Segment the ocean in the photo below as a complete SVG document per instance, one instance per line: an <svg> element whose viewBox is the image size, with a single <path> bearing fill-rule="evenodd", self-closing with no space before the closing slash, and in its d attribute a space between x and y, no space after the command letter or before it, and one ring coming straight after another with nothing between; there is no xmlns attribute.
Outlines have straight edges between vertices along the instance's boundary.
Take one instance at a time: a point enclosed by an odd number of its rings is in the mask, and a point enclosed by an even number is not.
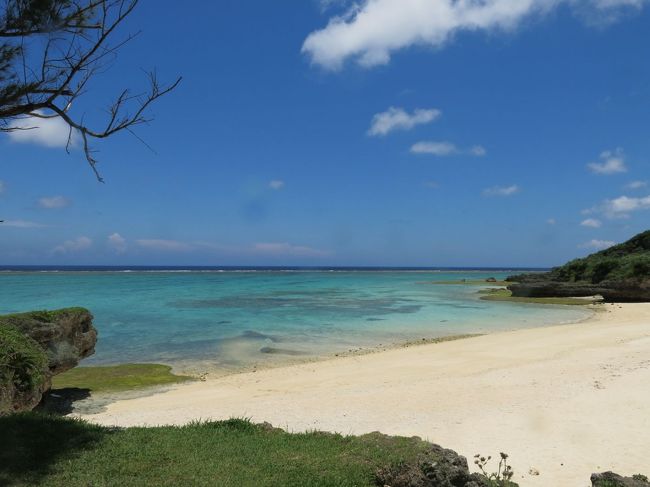
<svg viewBox="0 0 650 487"><path fill-rule="evenodd" d="M167 363L182 371L231 372L255 367L313 359L364 349L392 346L400 343L453 335L481 333L578 321L590 315L589 311L575 307L522 304L482 301L477 293L480 287L465 285L434 285L436 281L485 279L489 277L500 279L522 270L489 269L261 268L61 267L0 267L0 314L83 305L92 311L99 336L95 354L82 363L88 365L146 362Z"/></svg>

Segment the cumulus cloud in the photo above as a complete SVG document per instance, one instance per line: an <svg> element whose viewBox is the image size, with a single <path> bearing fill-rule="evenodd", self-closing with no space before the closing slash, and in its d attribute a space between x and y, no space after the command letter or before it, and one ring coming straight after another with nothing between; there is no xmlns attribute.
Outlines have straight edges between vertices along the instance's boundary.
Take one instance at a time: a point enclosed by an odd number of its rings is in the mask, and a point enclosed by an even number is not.
<svg viewBox="0 0 650 487"><path fill-rule="evenodd" d="M188 243L174 240L156 239L136 239L136 244L143 248L154 251L175 252L184 252L192 250L193 246Z"/></svg>
<svg viewBox="0 0 650 487"><path fill-rule="evenodd" d="M422 141L416 143L410 148L410 152L416 154L429 154L439 156L445 156L455 154L459 151L453 143L446 142Z"/></svg>
<svg viewBox="0 0 650 487"><path fill-rule="evenodd" d="M291 256L314 257L323 257L331 254L330 252L305 246L294 245L284 242L282 243L256 243L253 248L255 253L277 256Z"/></svg>
<svg viewBox="0 0 650 487"><path fill-rule="evenodd" d="M483 193L484 196L511 196L521 191L518 185L511 185L509 186L495 186L484 190Z"/></svg>
<svg viewBox="0 0 650 487"><path fill-rule="evenodd" d="M124 253L127 249L127 244L126 239L122 237L119 233L113 233L107 237L107 245L118 254Z"/></svg>
<svg viewBox="0 0 650 487"><path fill-rule="evenodd" d="M468 149L463 149L459 148L453 143L445 141L421 141L411 145L410 152L414 154L427 154L442 157L442 156L457 155L463 154L480 157L484 156L486 154L486 150L481 146L474 146Z"/></svg>
<svg viewBox="0 0 650 487"><path fill-rule="evenodd" d="M14 130L6 132L12 141L20 143L33 143L50 147L64 147L67 145L70 132L69 127L60 117L48 118L43 118L31 116L21 118L10 121L9 128ZM72 137L72 144L76 143L77 135L73 130ZM37 110L36 112L41 114L45 112Z"/></svg>
<svg viewBox="0 0 650 487"><path fill-rule="evenodd" d="M602 226L602 222L600 220L592 218L589 218L584 220L579 224L582 226L594 228L599 228Z"/></svg>
<svg viewBox="0 0 650 487"><path fill-rule="evenodd" d="M367 133L369 136L384 136L393 131L398 130L408 131L418 125L427 124L439 118L442 112L436 109L416 109L410 114L402 108L390 107L387 111L375 114L372 119L371 126Z"/></svg>
<svg viewBox="0 0 650 487"><path fill-rule="evenodd" d="M66 207L70 205L72 201L62 196L53 196L51 197L43 197L38 200L38 203L41 208L50 209L58 209Z"/></svg>
<svg viewBox="0 0 650 487"><path fill-rule="evenodd" d="M636 180L638 181L633 181L629 183L625 186L627 190L628 189L634 190L637 189L641 189L647 187L648 183L645 181Z"/></svg>
<svg viewBox="0 0 650 487"><path fill-rule="evenodd" d="M613 241L593 239L580 245L579 247L584 248L596 250L604 250L617 244Z"/></svg>
<svg viewBox="0 0 650 487"><path fill-rule="evenodd" d="M361 0L350 7L341 15L332 17L327 26L309 34L302 46L302 52L308 56L313 63L330 70L340 69L347 60L355 60L362 68L388 64L393 52L414 46L442 47L457 33L465 31L512 31L529 17L542 16L561 5L569 5L577 9L584 17L587 12L593 17L603 17L609 20L616 19L622 10L641 9L648 0Z"/></svg>
<svg viewBox="0 0 650 487"><path fill-rule="evenodd" d="M282 180L271 180L269 183L269 187L274 190L279 190L285 187L285 182Z"/></svg>
<svg viewBox="0 0 650 487"><path fill-rule="evenodd" d="M92 245L92 241L89 237L82 236L72 240L68 240L53 249L53 253L60 253L64 254L68 253L72 253L89 249Z"/></svg>
<svg viewBox="0 0 650 487"><path fill-rule="evenodd" d="M593 173L598 174L608 175L627 172L627 168L625 164L624 152L620 147L613 151L605 151L600 154L601 162L594 162L587 164L588 167Z"/></svg>
<svg viewBox="0 0 650 487"><path fill-rule="evenodd" d="M23 228L43 228L47 226L43 224L35 222L23 220L6 220L0 224L0 228L4 227Z"/></svg>
<svg viewBox="0 0 650 487"><path fill-rule="evenodd" d="M620 217L626 217L631 212L650 209L650 195L643 197L635 197L621 196L617 198L605 201L600 209L608 216L613 218Z"/></svg>

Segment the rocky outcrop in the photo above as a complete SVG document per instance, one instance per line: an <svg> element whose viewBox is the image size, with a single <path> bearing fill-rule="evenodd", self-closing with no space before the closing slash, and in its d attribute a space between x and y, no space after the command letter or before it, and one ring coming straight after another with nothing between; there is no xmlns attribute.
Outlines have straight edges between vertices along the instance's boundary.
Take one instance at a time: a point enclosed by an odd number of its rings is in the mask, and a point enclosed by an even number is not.
<svg viewBox="0 0 650 487"><path fill-rule="evenodd" d="M576 259L562 266L553 269L549 272L525 274L510 277L506 280L512 283L508 287L514 297L575 297L601 295L606 301L617 302L650 302L650 230L637 235L626 242L593 254L581 259Z"/></svg>
<svg viewBox="0 0 650 487"><path fill-rule="evenodd" d="M0 414L19 411L30 410L39 403L43 393L50 389L52 377L76 366L81 359L93 354L98 333L92 324L93 317L89 311L81 308L71 308L57 311L46 311L0 316Z"/></svg>
<svg viewBox="0 0 650 487"><path fill-rule="evenodd" d="M650 487L647 477L639 474L632 477L623 477L612 472L604 472L606 473L593 474L591 477L592 487Z"/></svg>
<svg viewBox="0 0 650 487"><path fill-rule="evenodd" d="M475 473L470 473L466 458L451 450L443 448L437 445L430 445L427 449L416 461L397 464L380 470L377 474L377 485L395 487L489 487L493 485L484 477ZM509 482L508 487L517 487L517 483Z"/></svg>
<svg viewBox="0 0 650 487"><path fill-rule="evenodd" d="M601 295L606 302L650 302L650 279L644 280L608 280L595 284L584 281L574 282L565 282L554 280L547 274L532 274L511 277L519 281L511 283L508 287L514 297L583 297Z"/></svg>

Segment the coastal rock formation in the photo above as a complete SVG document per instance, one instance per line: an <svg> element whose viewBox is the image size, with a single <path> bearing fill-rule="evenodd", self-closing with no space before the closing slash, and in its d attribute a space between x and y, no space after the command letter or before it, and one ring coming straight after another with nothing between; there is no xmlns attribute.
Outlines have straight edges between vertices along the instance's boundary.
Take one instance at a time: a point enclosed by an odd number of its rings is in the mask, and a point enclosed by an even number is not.
<svg viewBox="0 0 650 487"><path fill-rule="evenodd" d="M476 473L470 473L466 458L451 450L443 448L437 445L432 445L413 463L406 462L383 469L377 472L377 485L395 487L487 487L491 485L488 480ZM510 482L508 487L517 487L516 483Z"/></svg>
<svg viewBox="0 0 650 487"><path fill-rule="evenodd" d="M592 487L650 487L647 477L639 474L632 477L623 477L612 472L604 472L606 473L594 474L591 477Z"/></svg>
<svg viewBox="0 0 650 487"><path fill-rule="evenodd" d="M46 311L0 316L0 414L19 411L30 410L40 402L42 395L51 387L51 378L76 366L80 360L94 353L94 348L97 338L97 332L92 323L93 318L90 312L81 308L72 308L56 311Z"/></svg>
<svg viewBox="0 0 650 487"><path fill-rule="evenodd" d="M616 302L650 302L650 231L646 231L623 243L580 259L576 259L560 267L554 268L550 272L525 274L508 277L506 281L513 282L508 287L514 297L575 297L601 295L605 301Z"/></svg>

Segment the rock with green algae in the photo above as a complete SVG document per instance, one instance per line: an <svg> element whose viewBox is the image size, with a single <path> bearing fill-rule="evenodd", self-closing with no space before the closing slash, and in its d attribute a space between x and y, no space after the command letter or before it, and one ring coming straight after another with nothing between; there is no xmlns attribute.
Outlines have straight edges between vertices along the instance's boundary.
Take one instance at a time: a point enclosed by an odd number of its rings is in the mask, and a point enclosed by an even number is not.
<svg viewBox="0 0 650 487"><path fill-rule="evenodd" d="M87 310L82 308L69 308L55 311L41 311L0 316L0 415L33 409L40 401L44 392L50 389L52 377L76 366L81 359L93 354L98 333L92 324L93 315Z"/></svg>

